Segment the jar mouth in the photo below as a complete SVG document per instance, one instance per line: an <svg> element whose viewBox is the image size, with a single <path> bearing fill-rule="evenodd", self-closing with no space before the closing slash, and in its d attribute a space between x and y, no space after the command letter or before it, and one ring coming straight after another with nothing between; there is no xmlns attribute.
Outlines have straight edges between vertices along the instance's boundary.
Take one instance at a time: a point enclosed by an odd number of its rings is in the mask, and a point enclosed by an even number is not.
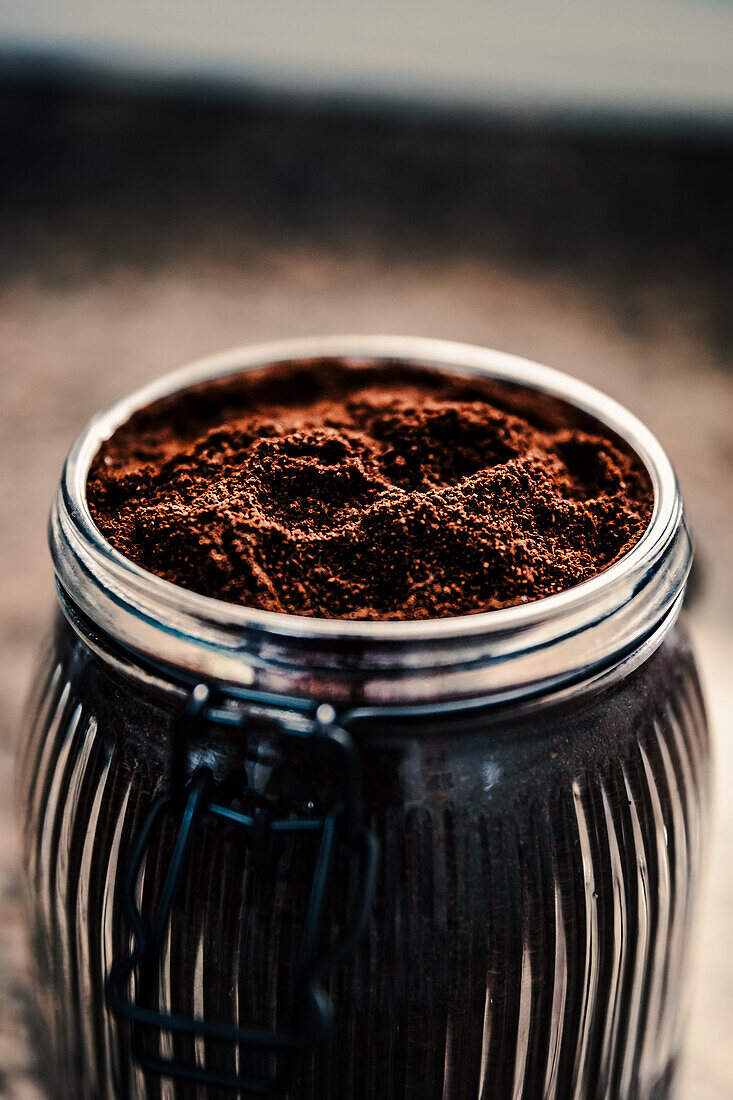
<svg viewBox="0 0 733 1100"><path fill-rule="evenodd" d="M96 624L129 647L203 674L217 668L228 678L251 684L271 642L271 659L280 665L290 644L307 647L316 666L319 647L346 647L338 664L360 662L364 669L383 667L386 649L403 671L421 666L420 650L430 649L430 660L442 664L438 650L467 644L469 661L475 659L474 645L505 659L510 650L542 649L595 627L636 603L636 622L618 623L606 641L617 648L625 629L629 646L661 622L683 591L692 556L673 466L655 437L633 414L598 390L559 371L508 354L470 345L423 338L384 336L336 336L292 340L233 349L194 362L130 394L92 419L71 448L52 511L50 539L57 579L71 600ZM376 361L435 368L462 376L477 375L550 395L594 418L602 427L615 434L638 456L650 477L654 500L651 520L639 540L622 558L595 576L557 594L508 608L436 619L375 621L324 619L266 611L232 604L184 589L143 569L113 548L94 523L87 503L86 486L90 466L101 444L138 409L176 391L212 379L279 363L328 358L367 365Z"/></svg>

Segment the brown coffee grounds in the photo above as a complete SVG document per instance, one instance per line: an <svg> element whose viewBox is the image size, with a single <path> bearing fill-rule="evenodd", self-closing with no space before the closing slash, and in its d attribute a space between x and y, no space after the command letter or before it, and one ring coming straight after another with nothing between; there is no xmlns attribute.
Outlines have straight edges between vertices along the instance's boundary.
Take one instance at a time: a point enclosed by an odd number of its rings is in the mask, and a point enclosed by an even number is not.
<svg viewBox="0 0 733 1100"><path fill-rule="evenodd" d="M245 606L302 615L344 619L405 620L450 616L508 607L560 592L601 572L630 549L648 524L652 506L651 482L637 458L567 406L526 389L458 378L433 370L322 361L280 366L191 389L147 407L122 426L97 454L87 482L92 517L111 544L142 567L184 588Z"/></svg>

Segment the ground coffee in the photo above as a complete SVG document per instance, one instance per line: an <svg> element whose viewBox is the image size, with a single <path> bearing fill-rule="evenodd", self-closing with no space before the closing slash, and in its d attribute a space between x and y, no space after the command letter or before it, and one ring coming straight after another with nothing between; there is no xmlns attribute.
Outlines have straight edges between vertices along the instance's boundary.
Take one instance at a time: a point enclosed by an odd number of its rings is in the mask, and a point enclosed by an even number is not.
<svg viewBox="0 0 733 1100"><path fill-rule="evenodd" d="M555 594L595 575L626 553L646 528L652 509L652 486L638 458L572 409L523 389L393 365L358 365L322 361L284 365L197 387L142 409L104 444L93 463L87 484L92 517L111 544L145 569L188 589L245 606L318 617L381 620L434 618L502 608Z"/></svg>

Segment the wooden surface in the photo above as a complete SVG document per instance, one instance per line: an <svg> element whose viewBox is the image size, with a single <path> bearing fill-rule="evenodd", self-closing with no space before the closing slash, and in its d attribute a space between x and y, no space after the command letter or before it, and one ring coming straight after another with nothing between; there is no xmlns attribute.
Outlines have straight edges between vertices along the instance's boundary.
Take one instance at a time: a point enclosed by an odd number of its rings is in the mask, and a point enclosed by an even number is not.
<svg viewBox="0 0 733 1100"><path fill-rule="evenodd" d="M332 332L385 332L418 334L482 343L543 361L598 385L628 405L658 434L679 470L698 544L699 568L691 614L718 744L718 796L698 945L688 1046L679 1095L685 1100L728 1100L733 1094L733 797L733 648L730 561L733 554L733 452L731 438L733 375L730 369L730 333L713 302L716 284L703 252L636 281L595 279L588 264L540 264L508 250L443 249L424 256L416 246L399 251L359 232L328 246L317 232L311 241L271 232L266 242L237 225L237 255L228 246L225 222L187 238L183 219L160 235L153 216L142 225L121 216L109 202L87 215L47 203L41 216L32 204L25 216L26 251L5 249L0 270L0 460L2 464L0 681L0 1098L10 1100L40 1096L33 1080L33 1052L22 1027L27 981L14 828L13 761L19 708L29 678L32 655L52 600L51 569L45 542L45 519L65 452L89 414L127 390L188 359L231 345L285 336ZM6 243L19 244L19 221L11 219L2 229ZM47 149L35 173L54 166ZM22 187L13 198L22 214ZM165 197L156 208L165 222Z"/></svg>

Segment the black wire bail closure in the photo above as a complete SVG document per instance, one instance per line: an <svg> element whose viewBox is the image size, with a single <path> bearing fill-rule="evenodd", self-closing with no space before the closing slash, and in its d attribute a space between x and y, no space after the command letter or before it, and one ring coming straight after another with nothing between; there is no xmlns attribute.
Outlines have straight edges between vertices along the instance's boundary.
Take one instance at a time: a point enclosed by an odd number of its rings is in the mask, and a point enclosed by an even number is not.
<svg viewBox="0 0 733 1100"><path fill-rule="evenodd" d="M143 1069L163 1076L261 1096L285 1094L299 1054L327 1039L334 1024L334 1005L320 983L328 971L354 951L367 926L374 891L378 853L376 837L364 824L360 796L361 780L357 748L347 732L335 724L336 714L330 705L322 705L306 720L271 697L257 696L255 702L274 708L278 736L312 742L314 747L330 754L335 764L334 774L344 777L335 800L320 818L251 816L214 801L215 780L209 767L199 768L186 780L188 748L196 733L215 724L246 728L248 713L213 706L211 690L199 683L190 694L171 739L170 789L156 798L131 846L120 882L118 899L132 945L128 953L113 962L106 979L106 999L112 1014L132 1024L132 1056ZM274 833L310 835L319 839L300 949L293 979L292 1030L285 1032L238 1026L228 1022L184 1017L149 1008L136 1000L140 992L152 988L161 964L161 954L180 879L187 864L193 838L205 814L242 828L250 841L264 829ZM268 1077L231 1075L157 1054L161 1032L202 1039L209 1038L276 1055L277 1071ZM324 949L319 944L327 882L337 844L359 860L358 887L350 905L350 922L337 940ZM174 818L175 834L170 861L153 916L144 920L136 899L140 873L152 836L167 814ZM150 1034L157 1032L157 1041L150 1043Z"/></svg>

